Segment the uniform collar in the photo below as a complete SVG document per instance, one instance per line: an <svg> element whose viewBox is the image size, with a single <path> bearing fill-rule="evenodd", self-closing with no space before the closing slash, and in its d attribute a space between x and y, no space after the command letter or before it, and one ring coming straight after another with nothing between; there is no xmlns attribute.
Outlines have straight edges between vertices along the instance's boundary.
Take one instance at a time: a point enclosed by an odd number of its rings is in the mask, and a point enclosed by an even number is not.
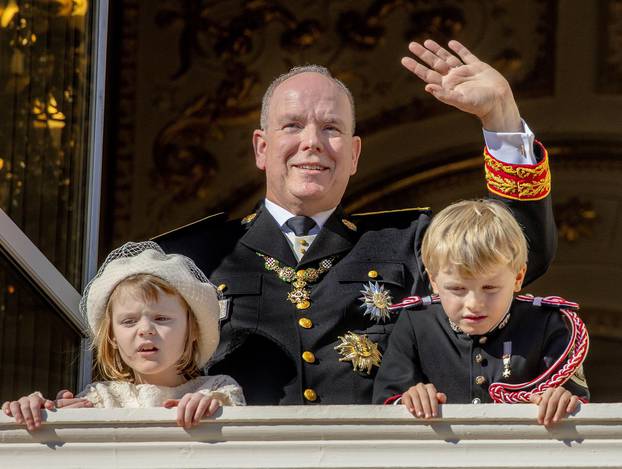
<svg viewBox="0 0 622 469"><path fill-rule="evenodd" d="M276 259L282 263L289 266L295 266L297 261L286 239L283 235L277 222L266 208L262 206L256 213L256 215L249 224L248 231L241 237L240 242L252 250Z"/></svg>
<svg viewBox="0 0 622 469"><path fill-rule="evenodd" d="M296 215L290 212L284 208L266 198L264 202L265 209L269 212L276 221L282 232L286 233L292 230L285 224L288 220ZM317 226L312 229L309 234L313 235L318 233L322 228L329 218L335 211L337 207L311 215L308 216L313 219Z"/></svg>
<svg viewBox="0 0 622 469"><path fill-rule="evenodd" d="M487 332L481 335L470 335L463 332L459 327L459 326L447 318L448 323L450 328L457 334L462 337L468 338L475 341L478 341L483 344L491 337L495 336L498 332L506 327L510 320L513 301L508 308L507 312L500 321Z"/></svg>
<svg viewBox="0 0 622 469"><path fill-rule="evenodd" d="M359 235L344 223L344 214L341 207L336 207L328 217L304 257L298 263L291 248L281 230L278 222L266 206L262 205L258 210L255 217L248 223L248 230L239 241L254 251L272 257L289 266L299 266L316 263L325 258L341 254L352 249Z"/></svg>

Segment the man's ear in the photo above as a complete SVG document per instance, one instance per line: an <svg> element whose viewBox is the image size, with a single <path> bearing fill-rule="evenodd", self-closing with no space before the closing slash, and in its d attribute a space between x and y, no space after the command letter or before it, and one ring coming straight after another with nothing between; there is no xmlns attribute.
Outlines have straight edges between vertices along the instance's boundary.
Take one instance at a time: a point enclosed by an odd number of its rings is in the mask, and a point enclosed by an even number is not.
<svg viewBox="0 0 622 469"><path fill-rule="evenodd" d="M265 131L258 129L254 130L252 140L256 163L257 168L265 172L266 162L266 158L267 142L265 138Z"/></svg>
<svg viewBox="0 0 622 469"><path fill-rule="evenodd" d="M515 279L514 292L518 292L521 290L523 282L524 281L527 267L525 263L518 272Z"/></svg>
<svg viewBox="0 0 622 469"><path fill-rule="evenodd" d="M359 159L362 147L362 139L358 136L353 136L352 141L352 164L351 171L350 175L354 175L356 173Z"/></svg>

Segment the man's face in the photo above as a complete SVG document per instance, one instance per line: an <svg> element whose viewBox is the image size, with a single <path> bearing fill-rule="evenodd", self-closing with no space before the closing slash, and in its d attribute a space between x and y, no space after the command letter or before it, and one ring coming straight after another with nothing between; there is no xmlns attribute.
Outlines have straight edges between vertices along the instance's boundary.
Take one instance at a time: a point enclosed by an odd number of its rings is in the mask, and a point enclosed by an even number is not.
<svg viewBox="0 0 622 469"><path fill-rule="evenodd" d="M463 276L453 268L443 269L435 276L430 278L434 291L438 293L444 310L450 320L460 327L467 335L483 335L496 326L503 318L508 310L513 298L513 293L520 290L525 273L527 267L523 267L518 273L512 271L508 265L499 265L484 274L471 277Z"/></svg>
<svg viewBox="0 0 622 469"><path fill-rule="evenodd" d="M356 172L361 146L360 138L352 135L352 115L349 101L345 93L329 79L317 73L302 73L283 82L275 89L270 102L267 129L254 131L253 140L257 167L266 172L267 188L267 198L297 215L311 215L337 206L340 202L350 177Z"/></svg>

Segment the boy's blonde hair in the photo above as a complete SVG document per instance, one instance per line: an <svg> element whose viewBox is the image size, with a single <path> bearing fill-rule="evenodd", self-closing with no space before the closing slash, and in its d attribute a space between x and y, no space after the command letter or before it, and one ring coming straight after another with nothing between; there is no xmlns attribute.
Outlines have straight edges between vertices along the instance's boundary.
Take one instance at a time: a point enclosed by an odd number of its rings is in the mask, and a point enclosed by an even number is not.
<svg viewBox="0 0 622 469"><path fill-rule="evenodd" d="M157 301L162 293L176 296L185 308L188 315L186 335L184 350L176 366L178 374L191 379L201 374L194 358L198 356L199 327L195 316L188 304L175 288L165 281L155 276L148 274L135 274L124 279L115 287L108 300L104 316L94 334L93 347L96 351L96 363L102 378L109 380L122 380L135 382L135 376L132 369L124 363L113 339L112 322L112 311L114 304L122 294L130 294L148 302Z"/></svg>
<svg viewBox="0 0 622 469"><path fill-rule="evenodd" d="M422 247L422 260L430 276L436 276L438 272L446 268L456 268L461 276L471 277L482 274L499 264L508 265L514 272L518 272L527 262L527 242L521 227L508 209L499 202L483 199L463 201L453 204L440 211L433 219L423 238Z"/></svg>

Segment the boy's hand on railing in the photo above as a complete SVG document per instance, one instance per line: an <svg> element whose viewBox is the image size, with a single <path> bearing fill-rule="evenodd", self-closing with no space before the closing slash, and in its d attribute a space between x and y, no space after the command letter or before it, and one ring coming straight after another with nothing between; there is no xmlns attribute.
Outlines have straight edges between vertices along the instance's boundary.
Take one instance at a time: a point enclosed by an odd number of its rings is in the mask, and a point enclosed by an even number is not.
<svg viewBox="0 0 622 469"><path fill-rule="evenodd" d="M44 408L49 410L54 408L54 402L45 398L38 392L34 392L28 396L24 396L15 401L7 401L2 404L2 410L5 415L15 418L16 423L21 424L25 424L29 431L35 430L41 426L41 409Z"/></svg>
<svg viewBox="0 0 622 469"><path fill-rule="evenodd" d="M531 396L531 402L535 403L538 407L538 423L547 426L554 425L562 419L568 414L575 412L580 402L578 396L574 395L568 390L562 387L556 388L548 388L544 393Z"/></svg>
<svg viewBox="0 0 622 469"><path fill-rule="evenodd" d="M442 392L438 392L434 385L430 383L428 384L419 383L409 388L401 397L401 401L406 407L410 413L419 418L434 418L438 417L438 405L446 403L447 399L446 395Z"/></svg>
<svg viewBox="0 0 622 469"><path fill-rule="evenodd" d="M180 399L172 399L166 400L162 405L167 408L177 407L177 424L186 428L190 428L199 424L201 418L212 415L221 405L220 401L208 395L198 392L194 393L187 393Z"/></svg>

